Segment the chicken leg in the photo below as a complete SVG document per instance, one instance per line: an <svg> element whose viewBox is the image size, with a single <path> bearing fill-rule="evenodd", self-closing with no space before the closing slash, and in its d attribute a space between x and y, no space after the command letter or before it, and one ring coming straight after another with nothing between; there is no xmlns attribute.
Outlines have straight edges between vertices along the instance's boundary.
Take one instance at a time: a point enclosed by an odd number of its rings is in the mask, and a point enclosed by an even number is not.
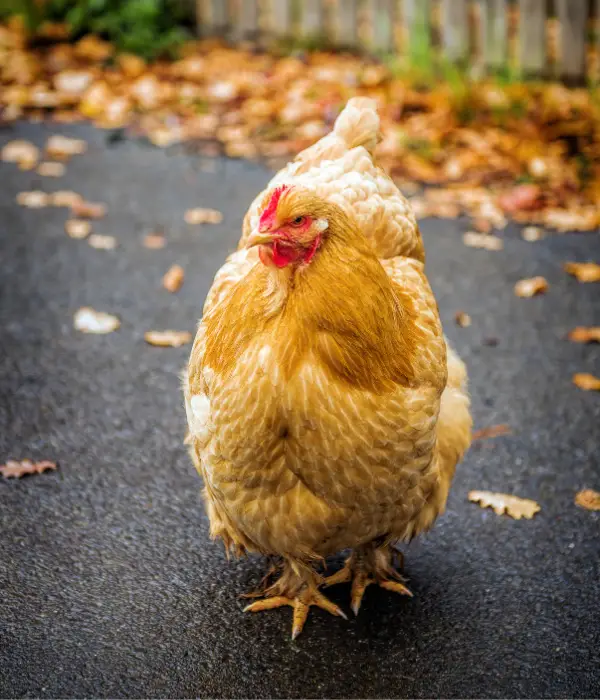
<svg viewBox="0 0 600 700"><path fill-rule="evenodd" d="M307 619L310 606L316 606L332 614L347 619L345 613L336 605L319 592L318 588L323 579L313 570L301 562L291 559L286 559L283 565L283 571L279 579L272 585L266 589L264 598L248 605L243 612L258 612L288 605L294 609L293 617L292 640L296 639L301 632Z"/></svg>
<svg viewBox="0 0 600 700"><path fill-rule="evenodd" d="M410 590L402 583L403 579L393 565L393 554L397 554L402 557L401 553L394 549L389 545L378 546L374 542L355 549L345 563L342 569L325 579L324 585L327 587L341 583L352 581L351 594L351 607L355 615L357 615L366 589L370 584L376 583L384 589L404 595L412 596Z"/></svg>

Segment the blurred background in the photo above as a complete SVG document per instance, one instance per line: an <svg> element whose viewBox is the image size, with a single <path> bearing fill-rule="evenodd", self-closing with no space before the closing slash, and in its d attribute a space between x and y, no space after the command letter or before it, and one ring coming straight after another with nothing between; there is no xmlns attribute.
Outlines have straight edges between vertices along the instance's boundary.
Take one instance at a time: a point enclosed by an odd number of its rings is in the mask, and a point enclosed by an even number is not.
<svg viewBox="0 0 600 700"><path fill-rule="evenodd" d="M378 152L381 161L410 196L415 182L439 187L414 204L418 215L451 216L468 212L484 233L504 225L507 216L523 223L540 224L560 230L593 230L598 224L600 143L598 112L599 47L598 4L584 0L312 0L197 0L5 0L0 38L3 122L23 116L69 122L87 118L104 129L128 128L146 135L157 147L193 141L205 152L245 158L264 158L276 165L326 134L347 98L359 93L376 97L382 114L383 140Z"/></svg>

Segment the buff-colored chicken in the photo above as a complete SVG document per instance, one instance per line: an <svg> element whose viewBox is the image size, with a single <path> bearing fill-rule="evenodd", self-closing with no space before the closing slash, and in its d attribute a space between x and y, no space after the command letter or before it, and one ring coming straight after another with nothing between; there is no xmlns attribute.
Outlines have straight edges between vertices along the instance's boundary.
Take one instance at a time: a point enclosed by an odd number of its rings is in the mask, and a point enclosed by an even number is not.
<svg viewBox="0 0 600 700"><path fill-rule="evenodd" d="M256 611L287 605L294 607L293 638L301 631L311 604L343 617L344 613L321 593L321 587L352 580L351 607L357 614L366 587L372 583L402 594L410 594L393 564L393 542L406 541L430 527L444 509L455 467L470 443L471 423L464 365L444 341L436 304L424 273L422 243L407 203L389 179L372 162L371 151L377 140L378 120L370 100L352 100L340 116L333 133L298 157L250 208L240 248L219 271L207 299L184 382L192 459L203 478L212 536L222 538L228 550L281 556L282 576L246 609ZM354 550L342 570L325 579L315 569L327 556L346 548Z"/></svg>

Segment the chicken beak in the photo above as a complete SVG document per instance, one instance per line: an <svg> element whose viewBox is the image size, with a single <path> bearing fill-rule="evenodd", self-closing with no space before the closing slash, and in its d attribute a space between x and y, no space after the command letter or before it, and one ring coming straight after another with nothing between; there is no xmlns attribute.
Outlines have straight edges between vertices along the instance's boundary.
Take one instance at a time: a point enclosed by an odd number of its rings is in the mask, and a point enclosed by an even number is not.
<svg viewBox="0 0 600 700"><path fill-rule="evenodd" d="M246 243L246 248L251 248L260 245L264 245L273 243L275 237L270 233L265 232L261 232L258 230L254 230L250 235Z"/></svg>

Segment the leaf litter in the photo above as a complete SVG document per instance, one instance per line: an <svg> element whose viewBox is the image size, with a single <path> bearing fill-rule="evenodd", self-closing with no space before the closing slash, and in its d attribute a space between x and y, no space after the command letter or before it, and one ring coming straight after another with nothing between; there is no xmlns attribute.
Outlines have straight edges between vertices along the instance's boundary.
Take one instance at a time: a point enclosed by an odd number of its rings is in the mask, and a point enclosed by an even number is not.
<svg viewBox="0 0 600 700"><path fill-rule="evenodd" d="M579 388L585 391L600 391L600 378L593 375L589 373L576 373L572 379L573 383Z"/></svg>
<svg viewBox="0 0 600 700"><path fill-rule="evenodd" d="M153 330L145 333L144 338L148 344L159 347L179 347L188 344L192 341L192 333L185 331L167 330L161 331Z"/></svg>
<svg viewBox="0 0 600 700"><path fill-rule="evenodd" d="M547 280L543 277L537 276L533 278L522 279L515 284L514 289L516 296L524 298L529 298L546 292L549 286Z"/></svg>
<svg viewBox="0 0 600 700"><path fill-rule="evenodd" d="M152 250L156 250L164 248L166 244L166 240L164 236L159 234L149 234L144 237L142 242L144 247Z"/></svg>
<svg viewBox="0 0 600 700"><path fill-rule="evenodd" d="M117 241L114 236L99 234L92 234L88 239L88 243L92 248L100 250L114 250L117 246Z"/></svg>
<svg viewBox="0 0 600 700"><path fill-rule="evenodd" d="M600 492L590 489L585 489L578 492L575 497L575 503L580 506L588 510L595 511L600 511Z"/></svg>
<svg viewBox="0 0 600 700"><path fill-rule="evenodd" d="M22 206L33 209L39 209L44 208L49 205L50 201L49 195L42 191L35 190L33 191L27 191L18 193L16 199L17 203Z"/></svg>
<svg viewBox="0 0 600 700"><path fill-rule="evenodd" d="M76 313L74 317L74 327L78 330L85 333L100 334L105 334L110 333L116 330L120 327L120 321L116 316L103 312L97 311L90 307L82 307Z"/></svg>
<svg viewBox="0 0 600 700"><path fill-rule="evenodd" d="M38 174L44 177L60 177L64 175L66 171L65 165L62 162L46 161L39 164L36 171Z"/></svg>
<svg viewBox="0 0 600 700"><path fill-rule="evenodd" d="M581 343L590 343L595 342L600 343L600 327L577 327L569 332L568 337L572 342Z"/></svg>
<svg viewBox="0 0 600 700"><path fill-rule="evenodd" d="M70 44L67 28L48 33L47 27L40 29L41 41L30 41L23 23L13 22L3 26L3 69L0 74L5 120L48 117L60 123L89 119L102 128L124 127L161 147L180 142L194 142L202 152L275 161L288 160L328 131L343 104L355 94L373 96L379 103L383 137L378 149L378 160L398 183L419 182L444 197L445 202L421 196L429 215L452 218L465 213L479 222L475 229L487 234L488 224L501 229L509 217L523 224L566 230L593 230L600 222L600 143L597 137L600 107L591 90L543 82L499 84L495 79L444 81L349 54L319 50L292 55L262 52L247 44L232 47L212 39L191 41L182 47L180 60L147 62L133 55L116 55L114 46L92 34ZM60 159L86 151L85 142L55 134L47 144L47 152ZM29 166L36 161L22 155L20 162Z"/></svg>
<svg viewBox="0 0 600 700"><path fill-rule="evenodd" d="M575 276L578 281L584 283L600 281L600 264L592 262L581 263L571 262L566 262L563 267L568 274Z"/></svg>
<svg viewBox="0 0 600 700"><path fill-rule="evenodd" d="M4 478L20 478L23 476L33 474L40 474L46 471L57 469L57 463L47 460L36 462L26 459L21 461L9 460L4 465L0 465L0 472Z"/></svg>
<svg viewBox="0 0 600 700"><path fill-rule="evenodd" d="M536 501L507 494L487 491L470 491L468 495L468 500L472 502L477 503L483 508L491 507L497 515L501 515L505 514L517 520L523 518L528 519L532 519L536 513L540 511L541 507Z"/></svg>
<svg viewBox="0 0 600 700"><path fill-rule="evenodd" d="M166 272L162 279L162 285L168 292L175 293L180 289L184 280L184 269L179 265L175 264Z"/></svg>
<svg viewBox="0 0 600 700"><path fill-rule="evenodd" d="M70 219L65 222L65 230L68 236L74 239L85 239L91 232L92 228L91 224L88 220L76 219Z"/></svg>

